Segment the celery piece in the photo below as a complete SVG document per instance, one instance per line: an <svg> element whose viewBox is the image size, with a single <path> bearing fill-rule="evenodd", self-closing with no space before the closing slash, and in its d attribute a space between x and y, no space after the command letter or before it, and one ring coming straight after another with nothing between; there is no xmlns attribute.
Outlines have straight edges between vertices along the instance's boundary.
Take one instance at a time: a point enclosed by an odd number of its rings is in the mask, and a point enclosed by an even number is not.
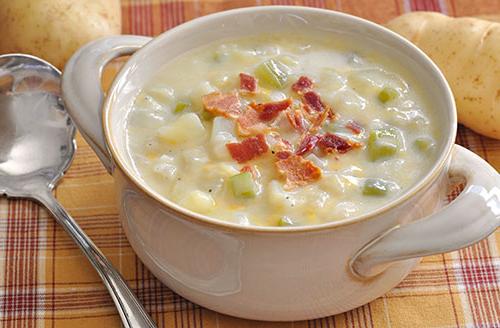
<svg viewBox="0 0 500 328"><path fill-rule="evenodd" d="M248 172L244 172L230 177L229 180L234 196L239 198L254 197L256 194L256 187L253 178L252 174Z"/></svg>
<svg viewBox="0 0 500 328"><path fill-rule="evenodd" d="M430 150L434 145L434 140L430 137L425 136L423 137L419 137L414 141L414 145L418 150L422 152L426 152Z"/></svg>
<svg viewBox="0 0 500 328"><path fill-rule="evenodd" d="M395 99L399 96L399 94L397 90L393 88L389 87L385 87L379 92L378 97L378 98L382 103L386 103Z"/></svg>
<svg viewBox="0 0 500 328"><path fill-rule="evenodd" d="M288 67L281 62L275 59L270 59L260 64L255 70L255 76L259 79L259 83L263 84L265 88L266 87L271 88L276 88L280 89L284 87L288 77Z"/></svg>
<svg viewBox="0 0 500 328"><path fill-rule="evenodd" d="M288 55L282 55L278 57L278 60L282 63L289 67L294 67L298 66L299 62L295 59L292 57Z"/></svg>
<svg viewBox="0 0 500 328"><path fill-rule="evenodd" d="M174 112L175 113L179 113L183 111L189 107L190 105L189 103L181 101L178 101L175 107Z"/></svg>
<svg viewBox="0 0 500 328"><path fill-rule="evenodd" d="M397 153L399 147L399 143L397 135L393 127L386 129L371 130L368 140L367 145L369 156L372 161L392 156Z"/></svg>
<svg viewBox="0 0 500 328"><path fill-rule="evenodd" d="M222 50L218 50L213 53L212 58L214 62L219 63L223 62L227 59L228 55L228 53L226 52L220 51Z"/></svg>
<svg viewBox="0 0 500 328"><path fill-rule="evenodd" d="M284 216L280 218L277 225L281 227L284 227L296 225L294 223L289 217Z"/></svg>
<svg viewBox="0 0 500 328"><path fill-rule="evenodd" d="M377 179L369 178L371 179L366 179L362 190L363 195L370 196L385 196L390 190L388 183L381 179Z"/></svg>
<svg viewBox="0 0 500 328"><path fill-rule="evenodd" d="M200 114L200 118L205 121L209 121L213 119L214 117L215 116L211 113L205 110L203 110Z"/></svg>

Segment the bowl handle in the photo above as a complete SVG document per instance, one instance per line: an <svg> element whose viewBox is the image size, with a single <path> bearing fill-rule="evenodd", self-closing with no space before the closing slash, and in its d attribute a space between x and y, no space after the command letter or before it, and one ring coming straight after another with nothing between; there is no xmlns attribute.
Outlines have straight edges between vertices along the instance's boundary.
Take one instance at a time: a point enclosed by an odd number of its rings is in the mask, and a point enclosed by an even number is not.
<svg viewBox="0 0 500 328"><path fill-rule="evenodd" d="M463 248L484 239L500 226L500 176L495 169L477 155L461 146L455 144L449 171L449 175L463 175L467 180L465 188L459 196L448 205L436 213L425 218L406 225L394 227L367 244L354 256L350 262L351 271L359 278L369 278L377 275L385 270L391 262L447 252Z"/></svg>
<svg viewBox="0 0 500 328"><path fill-rule="evenodd" d="M66 107L72 119L85 139L93 149L109 173L113 170L112 160L107 148L104 136L102 122L102 109L104 94L101 85L101 76L105 65L115 58L120 56L133 54L152 39L148 37L123 35L103 38L89 43L78 50L70 59L65 67L62 80L62 92Z"/></svg>

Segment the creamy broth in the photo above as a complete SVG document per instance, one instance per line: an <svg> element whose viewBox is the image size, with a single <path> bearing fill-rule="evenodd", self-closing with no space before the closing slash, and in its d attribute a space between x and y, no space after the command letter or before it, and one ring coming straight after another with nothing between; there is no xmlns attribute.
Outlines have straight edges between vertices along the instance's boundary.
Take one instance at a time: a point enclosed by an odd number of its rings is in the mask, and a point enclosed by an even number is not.
<svg viewBox="0 0 500 328"><path fill-rule="evenodd" d="M297 35L261 35L233 40L223 40L186 53L159 69L157 76L146 84L136 99L127 119L127 145L130 157L139 176L158 193L188 209L219 219L246 225L285 226L320 224L366 213L399 196L423 177L436 158L437 124L425 95L403 67L348 40ZM248 110L259 121L247 126ZM233 112L226 105L231 101Z"/></svg>

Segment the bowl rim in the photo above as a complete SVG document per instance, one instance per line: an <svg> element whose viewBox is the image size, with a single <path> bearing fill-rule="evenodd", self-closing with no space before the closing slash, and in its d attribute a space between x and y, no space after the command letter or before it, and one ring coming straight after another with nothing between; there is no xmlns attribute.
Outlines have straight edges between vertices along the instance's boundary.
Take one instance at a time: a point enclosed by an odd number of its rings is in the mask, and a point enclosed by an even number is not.
<svg viewBox="0 0 500 328"><path fill-rule="evenodd" d="M246 7L219 12L196 18L166 31L154 38L131 56L115 78L104 100L102 111L102 123L107 146L113 160L114 166L119 168L125 178L148 197L169 212L176 216L198 224L207 225L213 228L239 232L280 234L301 233L334 229L374 218L402 204L433 182L445 167L452 151L457 131L457 118L455 101L449 85L443 74L437 66L425 53L403 37L383 26L359 17L336 11L325 9L300 6L259 6L255 7ZM291 14L314 13L329 15L333 18L337 17L353 20L355 24L360 24L367 28L386 35L395 39L404 46L413 50L431 69L428 74L434 75L445 91L444 97L451 112L448 129L452 132L448 135L445 147L433 165L422 179L400 196L367 213L339 220L313 225L282 227L243 225L196 213L181 206L156 192L126 167L122 162L123 158L115 145L111 136L110 119L112 111L112 100L117 97L117 90L121 80L131 68L137 66L134 60L140 53L147 52L151 45L159 43L173 33L181 33L185 29L192 28L212 20L223 19L234 14L285 13Z"/></svg>

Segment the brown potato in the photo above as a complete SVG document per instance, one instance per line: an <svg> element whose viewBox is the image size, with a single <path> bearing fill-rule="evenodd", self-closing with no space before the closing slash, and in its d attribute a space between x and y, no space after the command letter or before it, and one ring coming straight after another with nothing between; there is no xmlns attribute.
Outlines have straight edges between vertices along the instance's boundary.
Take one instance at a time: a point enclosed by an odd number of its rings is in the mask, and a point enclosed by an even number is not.
<svg viewBox="0 0 500 328"><path fill-rule="evenodd" d="M472 16L476 18L477 18L494 22L499 22L500 24L500 13L499 15L491 14L484 14L486 15L482 15Z"/></svg>
<svg viewBox="0 0 500 328"><path fill-rule="evenodd" d="M470 128L479 133L493 138L500 139L500 23L470 17L452 18L438 13L424 12L413 12L398 17L388 22L386 26L400 34L418 46L437 64L444 74L450 85L456 100L459 121Z"/></svg>
<svg viewBox="0 0 500 328"><path fill-rule="evenodd" d="M66 62L77 49L89 41L108 35L121 33L121 9L119 0L0 0L0 53L28 53L44 59L62 69Z"/></svg>

